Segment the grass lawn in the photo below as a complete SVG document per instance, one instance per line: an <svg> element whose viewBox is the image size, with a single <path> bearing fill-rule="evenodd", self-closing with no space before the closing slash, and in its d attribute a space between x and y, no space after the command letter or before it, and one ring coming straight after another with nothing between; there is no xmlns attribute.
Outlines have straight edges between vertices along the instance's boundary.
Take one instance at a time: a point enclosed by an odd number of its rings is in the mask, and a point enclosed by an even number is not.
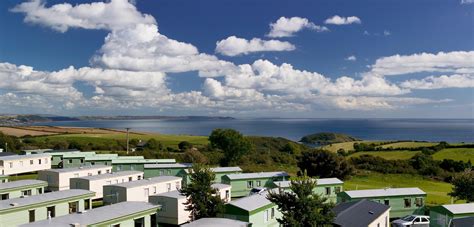
<svg viewBox="0 0 474 227"><path fill-rule="evenodd" d="M37 137L33 139L43 141L47 139L51 141L59 141L66 140L82 142L90 142L96 144L108 144L115 141L112 140L121 140L125 141L126 137L125 134L65 134L61 135L57 135ZM145 141L153 138L160 142L165 146L175 147L177 148L178 144L182 141L187 141L193 144L204 145L208 143L208 137L204 136L177 135L152 134L130 134L130 139L140 139Z"/></svg>
<svg viewBox="0 0 474 227"><path fill-rule="evenodd" d="M440 151L432 155L435 160L451 159L459 161L461 160L466 162L470 160L472 161L470 162L474 162L474 148L448 148Z"/></svg>
<svg viewBox="0 0 474 227"><path fill-rule="evenodd" d="M343 149L347 152L355 149L353 147L354 143L377 143L380 141L353 141L351 142L336 143L324 146L322 148L329 151L336 152L340 149L342 148Z"/></svg>
<svg viewBox="0 0 474 227"><path fill-rule="evenodd" d="M358 152L350 155L348 158L354 157L358 157L362 155L370 155L380 157L389 160L403 160L412 158L415 155L421 152L422 151L408 151L404 150L402 151L376 151Z"/></svg>
<svg viewBox="0 0 474 227"><path fill-rule="evenodd" d="M344 182L345 191L346 190L379 189L389 187L395 188L398 187L418 187L427 193L427 204L431 205L442 204L451 204L451 198L447 194L452 190L452 185L448 183L427 179L417 175L401 174L383 174L372 172L365 172L367 174L355 176L351 179ZM464 201L458 201L458 203L462 203Z"/></svg>
<svg viewBox="0 0 474 227"><path fill-rule="evenodd" d="M390 148L388 147L397 148L410 148L427 147L434 146L438 144L439 143L427 142L396 142L394 143L387 144L380 146L383 148Z"/></svg>

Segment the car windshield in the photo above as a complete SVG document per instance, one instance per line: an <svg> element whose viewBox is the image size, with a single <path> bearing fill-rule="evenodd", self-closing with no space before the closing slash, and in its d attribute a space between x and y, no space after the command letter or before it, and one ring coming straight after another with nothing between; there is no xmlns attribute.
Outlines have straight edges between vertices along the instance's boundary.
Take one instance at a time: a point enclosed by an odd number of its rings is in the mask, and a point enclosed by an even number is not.
<svg viewBox="0 0 474 227"><path fill-rule="evenodd" d="M250 191L253 193L257 193L261 191L261 189L257 189L255 188Z"/></svg>
<svg viewBox="0 0 474 227"><path fill-rule="evenodd" d="M415 218L415 216L407 216L403 218L402 219L402 220L407 221L413 221Z"/></svg>

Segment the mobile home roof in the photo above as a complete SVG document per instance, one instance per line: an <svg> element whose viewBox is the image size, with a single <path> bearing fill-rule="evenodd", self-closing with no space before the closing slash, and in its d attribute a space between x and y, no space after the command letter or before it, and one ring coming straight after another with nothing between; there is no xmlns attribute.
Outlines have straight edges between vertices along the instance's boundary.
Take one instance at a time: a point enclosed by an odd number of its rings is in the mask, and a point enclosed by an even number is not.
<svg viewBox="0 0 474 227"><path fill-rule="evenodd" d="M459 214L474 213L474 203L468 203L464 204L458 204L442 205L442 206L453 214Z"/></svg>
<svg viewBox="0 0 474 227"><path fill-rule="evenodd" d="M169 168L188 168L192 167L192 163L175 163L173 164L145 164L144 167L146 169L152 169Z"/></svg>
<svg viewBox="0 0 474 227"><path fill-rule="evenodd" d="M6 190L21 187L36 185L41 184L46 184L47 186L47 182L46 181L38 180L20 180L16 181L13 181L4 183L0 183L0 190Z"/></svg>
<svg viewBox="0 0 474 227"><path fill-rule="evenodd" d="M272 202L266 198L267 193L263 193L259 194L256 194L238 199L230 202L229 204L240 208L244 210L250 211L272 204Z"/></svg>
<svg viewBox="0 0 474 227"><path fill-rule="evenodd" d="M360 190L346 191L344 192L352 198L362 198L373 197L394 196L415 195L426 195L426 193L420 189L416 187L414 188L396 188L378 189Z"/></svg>
<svg viewBox="0 0 474 227"><path fill-rule="evenodd" d="M227 175L228 178L232 180L237 179L248 179L263 178L278 177L283 176L285 177L290 176L285 172L262 172L258 173L249 173L231 174Z"/></svg>
<svg viewBox="0 0 474 227"><path fill-rule="evenodd" d="M108 179L110 178L124 176L136 174L143 174L143 172L139 171L118 171L120 172L108 173L97 175L87 176L83 177L79 177L80 179L84 179L92 181L97 180Z"/></svg>
<svg viewBox="0 0 474 227"><path fill-rule="evenodd" d="M126 216L151 210L152 211L159 208L159 205L155 205L145 202L127 201L129 202L123 202L97 208L88 211L84 213L78 213L52 218L54 219L45 220L31 223L21 226L30 227L40 227L47 226L70 227L73 223L77 223L81 226L86 226L100 223L117 219ZM132 217L129 219L133 219L133 215Z"/></svg>
<svg viewBox="0 0 474 227"><path fill-rule="evenodd" d="M24 155L16 155L2 156L1 155L0 160L5 160L3 161L10 160L15 160L29 158L36 158L47 157L51 157L51 154L28 154Z"/></svg>
<svg viewBox="0 0 474 227"><path fill-rule="evenodd" d="M63 199L77 196L81 196L91 194L92 197L95 193L91 191L78 189L73 189L69 190L59 191L29 196L29 197L9 199L10 200L4 200L0 201L0 211L7 210L13 208L22 207L34 204L51 201Z"/></svg>
<svg viewBox="0 0 474 227"><path fill-rule="evenodd" d="M55 169L44 170L42 171L53 172L61 173L74 172L84 170L90 170L107 168L112 168L111 166L101 165L92 165L90 166L84 166L71 168Z"/></svg>
<svg viewBox="0 0 474 227"><path fill-rule="evenodd" d="M146 179L133 181L116 184L104 186L107 187L116 187L131 188L143 186L156 183L166 182L176 180L182 180L182 178L181 177L169 176L161 176L157 177L149 178Z"/></svg>

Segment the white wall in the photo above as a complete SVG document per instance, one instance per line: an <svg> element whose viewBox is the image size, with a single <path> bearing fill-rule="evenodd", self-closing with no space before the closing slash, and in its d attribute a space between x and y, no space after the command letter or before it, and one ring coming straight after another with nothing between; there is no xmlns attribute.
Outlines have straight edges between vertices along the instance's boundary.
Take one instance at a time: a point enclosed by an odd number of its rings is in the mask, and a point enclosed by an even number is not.
<svg viewBox="0 0 474 227"><path fill-rule="evenodd" d="M99 167L95 166L94 168L90 168L86 167L82 168L70 168L75 170L73 171L63 172L51 170L46 170L38 172L38 179L43 180L48 182L48 189L55 191L66 190L70 189L70 179L80 177L91 176L96 175L103 174L112 172L112 166L107 166Z"/></svg>
<svg viewBox="0 0 474 227"><path fill-rule="evenodd" d="M213 187L216 188L218 191L218 193L221 199L226 203L230 202L231 200L231 185L228 185L228 187L222 188ZM226 190L228 192L228 196L226 199Z"/></svg>
<svg viewBox="0 0 474 227"><path fill-rule="evenodd" d="M170 191L174 191L180 188L181 188L181 179L177 179L175 180L171 180L169 181L156 183L150 182L150 184L146 185L127 189L127 201L139 201L148 202L148 196L162 193ZM145 193L146 189L148 189L148 195ZM168 188L168 183L170 186L169 190ZM179 187L176 186L178 185Z"/></svg>
<svg viewBox="0 0 474 227"><path fill-rule="evenodd" d="M389 208L386 212L379 216L379 218L378 218L371 223L368 227L378 227L378 223L380 227L390 227L390 218L389 214L390 210Z"/></svg>
<svg viewBox="0 0 474 227"><path fill-rule="evenodd" d="M73 189L83 189L92 191L96 192L96 195L91 199L98 199L103 197L103 186L106 185L116 184L120 183L129 182L131 177L133 182L134 181L141 179L143 179L143 173L132 173L130 174L118 176L113 174L106 174L110 176L107 178L102 179L90 180L86 178L71 178L70 181L70 188Z"/></svg>
<svg viewBox="0 0 474 227"><path fill-rule="evenodd" d="M42 155L16 155L14 159L10 159L11 156L6 156L10 158L6 160L0 160L0 175L11 175L23 173L32 172L49 169L51 169L51 155L40 154Z"/></svg>
<svg viewBox="0 0 474 227"><path fill-rule="evenodd" d="M163 223L175 225L180 225L187 222L191 220L190 217L190 211L186 211L184 203L186 202L186 198L184 197L175 198L163 196L157 196L151 197L150 201L154 204L158 204L162 206L161 210L157 214L157 220L159 223Z"/></svg>

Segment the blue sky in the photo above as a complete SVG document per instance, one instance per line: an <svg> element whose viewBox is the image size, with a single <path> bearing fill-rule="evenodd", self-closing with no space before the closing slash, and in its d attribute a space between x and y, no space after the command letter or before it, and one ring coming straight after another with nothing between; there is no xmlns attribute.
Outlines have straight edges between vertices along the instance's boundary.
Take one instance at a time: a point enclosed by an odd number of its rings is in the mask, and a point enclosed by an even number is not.
<svg viewBox="0 0 474 227"><path fill-rule="evenodd" d="M470 118L474 116L473 102L474 60L474 5L470 1L446 0L278 1L272 0L246 1L186 1L182 0L154 1L137 0L135 4L120 1L123 7L98 17L86 14L96 9L112 8L114 2L107 2L103 5L84 5L95 1L68 1L69 8L80 8L81 4L89 9L78 13L75 9L60 12L53 9L60 5L64 6L64 1L43 1L39 4L21 5L22 1L0 1L0 62L5 64L0 68L0 79L11 82L0 82L0 99L4 104L0 111L6 113L48 113L70 115L98 114L103 115L127 114L186 115L198 114L209 115L299 117L413 117ZM305 21L306 26L286 37L269 37L270 25L283 17L284 21L297 18L298 22ZM254 50L249 46L242 46L242 40L249 41L255 37L262 45L272 39L282 50L261 46ZM144 24L151 29L150 41L134 40L132 33L146 34L137 24ZM216 42L227 40L222 46L234 51L248 50L229 57L216 49ZM337 15L344 18L355 17L359 22L340 24L324 22ZM172 63L153 60L163 56L168 60L177 58L187 63ZM129 18L120 23L102 19L106 17ZM104 38L111 34L117 34L110 47ZM203 63L202 54L213 59L208 66ZM189 46L175 47L169 43L176 40ZM242 70L242 65L248 65L254 73ZM218 75L202 75L209 71L219 71ZM229 41L232 36L239 37L239 43ZM328 31L318 31L315 26L325 27ZM155 43L156 35L166 37ZM352 80L336 83L341 77ZM169 45L176 49L163 52ZM74 68L64 72L70 65ZM140 59L137 63L129 59ZM21 65L29 68L26 72ZM291 66L291 70L281 65Z"/></svg>

